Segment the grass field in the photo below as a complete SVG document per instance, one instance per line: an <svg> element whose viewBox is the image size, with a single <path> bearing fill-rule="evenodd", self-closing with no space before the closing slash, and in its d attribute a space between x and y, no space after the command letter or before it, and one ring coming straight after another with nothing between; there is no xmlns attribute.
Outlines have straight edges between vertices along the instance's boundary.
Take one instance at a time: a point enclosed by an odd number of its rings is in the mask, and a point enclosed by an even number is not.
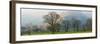
<svg viewBox="0 0 100 44"><path fill-rule="evenodd" d="M27 32L24 33L20 35L48 35L53 33L51 32L31 32L31 34ZM56 32L53 34L70 34L79 33L83 33L92 32L92 30L85 30L87 31L83 31L71 32Z"/></svg>

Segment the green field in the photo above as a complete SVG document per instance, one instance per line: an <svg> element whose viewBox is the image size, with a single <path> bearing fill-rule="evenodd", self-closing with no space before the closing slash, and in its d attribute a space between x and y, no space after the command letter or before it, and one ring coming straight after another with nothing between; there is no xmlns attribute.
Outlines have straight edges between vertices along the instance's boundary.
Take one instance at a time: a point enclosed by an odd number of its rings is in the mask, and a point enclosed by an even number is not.
<svg viewBox="0 0 100 44"><path fill-rule="evenodd" d="M51 32L24 32L24 33L20 35L48 35L53 33ZM84 31L78 31L74 32L76 31L72 32L56 32L53 34L68 34L81 33L85 33L92 32L92 30L88 30Z"/></svg>

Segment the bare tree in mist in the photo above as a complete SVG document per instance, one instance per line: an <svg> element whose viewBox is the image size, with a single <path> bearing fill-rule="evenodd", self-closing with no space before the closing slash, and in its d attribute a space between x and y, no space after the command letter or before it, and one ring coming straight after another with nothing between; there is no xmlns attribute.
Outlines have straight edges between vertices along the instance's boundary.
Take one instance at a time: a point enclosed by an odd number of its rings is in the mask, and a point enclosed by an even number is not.
<svg viewBox="0 0 100 44"><path fill-rule="evenodd" d="M55 12L50 12L49 14L44 16L45 22L46 22L50 25L49 29L50 27L50 30L52 33L53 34L58 30L56 29L58 24L58 20L60 19L60 15Z"/></svg>

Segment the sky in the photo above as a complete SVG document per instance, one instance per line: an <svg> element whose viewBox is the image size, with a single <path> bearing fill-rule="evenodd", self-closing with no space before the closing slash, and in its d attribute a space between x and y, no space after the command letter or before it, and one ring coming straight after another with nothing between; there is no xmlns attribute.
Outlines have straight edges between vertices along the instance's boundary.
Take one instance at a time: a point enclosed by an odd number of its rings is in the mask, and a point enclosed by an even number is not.
<svg viewBox="0 0 100 44"><path fill-rule="evenodd" d="M60 9L62 10L54 9L46 9L32 8L21 8L21 25L23 26L31 24L33 25L37 25L43 23L44 23L44 18L42 17L49 14L47 13L54 12L55 12L61 16L62 16L65 17L63 16L76 15L85 15L86 17L90 17L91 19L92 15L92 11L82 10L64 10Z"/></svg>

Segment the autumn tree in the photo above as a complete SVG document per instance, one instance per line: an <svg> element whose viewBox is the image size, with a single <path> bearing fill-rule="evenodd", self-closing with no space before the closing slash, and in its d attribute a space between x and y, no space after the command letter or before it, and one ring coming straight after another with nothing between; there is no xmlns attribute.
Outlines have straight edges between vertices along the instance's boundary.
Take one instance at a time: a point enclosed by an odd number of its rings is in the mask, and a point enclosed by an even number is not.
<svg viewBox="0 0 100 44"><path fill-rule="evenodd" d="M44 16L45 22L46 22L50 25L49 28L53 35L57 30L57 28L56 30L60 17L60 15L55 12L50 12L49 14Z"/></svg>

